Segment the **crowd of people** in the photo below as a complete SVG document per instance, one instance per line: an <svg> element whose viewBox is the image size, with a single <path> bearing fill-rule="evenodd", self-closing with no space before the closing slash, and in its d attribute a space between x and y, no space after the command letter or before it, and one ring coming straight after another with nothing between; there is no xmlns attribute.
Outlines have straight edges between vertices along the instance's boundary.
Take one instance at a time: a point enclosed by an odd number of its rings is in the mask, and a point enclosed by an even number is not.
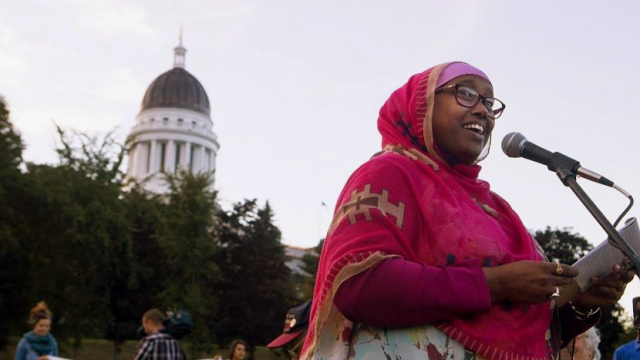
<svg viewBox="0 0 640 360"><path fill-rule="evenodd" d="M493 129L507 106L495 97L493 84L482 70L463 62L452 62L438 65L413 76L390 96L380 110L377 126L382 138L381 150L352 174L341 193L321 254L313 300L290 310L286 317L283 334L268 345L272 348L285 347L292 358L309 359L403 359L490 360L519 359L542 360L564 358L599 360L598 335L593 327L600 319L600 307L616 303L635 274L627 262L612 265L610 275L591 279L590 288L561 306L555 303L564 286L573 284L578 272L568 265L549 261L516 213L506 201L492 191L488 182L479 179L480 163L488 154ZM161 331L161 313L151 310L142 317L147 336L141 342L135 360L158 359L185 359L180 343ZM57 354L55 339L49 334L50 318L48 311L32 314L33 331L25 335L18 346L21 354ZM246 344L240 341L231 345L229 360L241 360L246 353ZM621 349L615 360L629 360Z"/></svg>
<svg viewBox="0 0 640 360"><path fill-rule="evenodd" d="M137 348L134 360L187 360L186 356L180 341L168 332L166 326L168 317L157 309L151 309L144 313L141 320L144 336ZM19 341L15 353L15 360L48 360L49 356L58 356L58 343L50 331L51 327L52 314L45 302L40 302L31 310L29 321L33 329L25 334ZM270 349L284 348L292 359L297 359L296 350L300 347L305 336L308 324L311 300L289 310L285 319L285 327L282 334L267 345ZM247 342L237 339L230 344L228 357L224 358L221 354L215 354L209 359L201 360L243 360L247 352Z"/></svg>

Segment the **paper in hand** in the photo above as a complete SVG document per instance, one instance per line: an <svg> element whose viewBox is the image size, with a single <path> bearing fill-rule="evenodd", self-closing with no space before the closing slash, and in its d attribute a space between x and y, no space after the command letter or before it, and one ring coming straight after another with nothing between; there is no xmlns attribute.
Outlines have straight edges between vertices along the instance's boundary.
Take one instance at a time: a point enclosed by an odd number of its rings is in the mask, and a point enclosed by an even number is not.
<svg viewBox="0 0 640 360"><path fill-rule="evenodd" d="M576 283L562 287L560 298L556 299L556 305L561 306L579 294L587 291L591 286L590 278L595 277L605 277L613 272L613 266L621 263L625 259L625 255L606 240L576 262L572 267L578 270L579 274L576 279ZM636 218L629 218L625 223L623 227L618 231L624 240L638 253L640 253L640 230Z"/></svg>
<svg viewBox="0 0 640 360"><path fill-rule="evenodd" d="M593 277L603 277L607 276L613 272L613 266L620 263L624 260L625 256L622 252L605 240L593 250L579 260L572 266L578 270L579 274L576 280L581 292L585 292L591 286L590 279ZM626 221L624 226L618 231L624 240L634 249L636 253L640 253L640 230L636 218L631 218Z"/></svg>

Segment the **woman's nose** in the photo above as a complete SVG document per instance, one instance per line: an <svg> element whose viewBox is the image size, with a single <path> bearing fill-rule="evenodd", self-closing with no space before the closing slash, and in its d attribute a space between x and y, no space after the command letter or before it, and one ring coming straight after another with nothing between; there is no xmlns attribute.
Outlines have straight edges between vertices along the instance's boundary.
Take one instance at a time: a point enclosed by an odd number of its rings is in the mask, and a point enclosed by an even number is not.
<svg viewBox="0 0 640 360"><path fill-rule="evenodd" d="M472 113L474 114L478 114L484 117L488 118L489 116L489 109L481 102L483 101L478 101L474 107L472 109Z"/></svg>

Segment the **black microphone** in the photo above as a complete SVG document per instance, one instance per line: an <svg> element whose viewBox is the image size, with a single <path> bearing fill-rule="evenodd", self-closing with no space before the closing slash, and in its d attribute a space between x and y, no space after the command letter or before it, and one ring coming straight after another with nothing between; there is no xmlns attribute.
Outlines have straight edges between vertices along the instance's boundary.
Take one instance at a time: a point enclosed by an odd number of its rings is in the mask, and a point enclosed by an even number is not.
<svg viewBox="0 0 640 360"><path fill-rule="evenodd" d="M579 162L569 157L557 152L553 153L537 145L530 142L521 134L517 132L513 132L508 134L503 138L501 146L504 153L508 156L514 158L523 157L547 166L548 170L555 171L559 164L565 166L575 174L584 178L610 187L614 187L614 183L608 179L596 173L581 166Z"/></svg>

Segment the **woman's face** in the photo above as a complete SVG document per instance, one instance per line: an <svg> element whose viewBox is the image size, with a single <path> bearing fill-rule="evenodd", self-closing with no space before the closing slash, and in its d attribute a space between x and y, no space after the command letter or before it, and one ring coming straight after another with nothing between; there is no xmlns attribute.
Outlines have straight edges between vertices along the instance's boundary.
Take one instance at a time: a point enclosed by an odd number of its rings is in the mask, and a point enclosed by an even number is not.
<svg viewBox="0 0 640 360"><path fill-rule="evenodd" d="M50 330L50 319L39 319L34 326L34 332L35 334L40 336L44 336L48 334Z"/></svg>
<svg viewBox="0 0 640 360"><path fill-rule="evenodd" d="M477 160L488 141L495 124L495 120L488 117L488 110L483 106L481 101L472 108L462 107L456 100L454 91L444 91L436 94L433 114L432 125L434 140L438 147L461 163L471 165ZM471 87L481 95L487 97L493 97L493 88L487 80L473 75L465 75L452 80L443 86L455 84L465 85Z"/></svg>
<svg viewBox="0 0 640 360"><path fill-rule="evenodd" d="M233 359L231 360L240 360L244 359L246 352L246 348L244 344L237 344L234 350L233 357Z"/></svg>

